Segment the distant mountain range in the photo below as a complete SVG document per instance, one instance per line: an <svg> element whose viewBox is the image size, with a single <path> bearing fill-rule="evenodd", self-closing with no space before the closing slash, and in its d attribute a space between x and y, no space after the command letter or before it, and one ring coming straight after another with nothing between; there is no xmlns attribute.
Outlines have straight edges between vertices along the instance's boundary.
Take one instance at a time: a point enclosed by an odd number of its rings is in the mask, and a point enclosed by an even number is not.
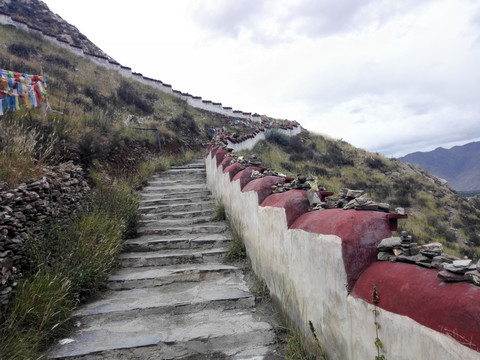
<svg viewBox="0 0 480 360"><path fill-rule="evenodd" d="M480 142L474 142L461 146L456 146L449 149L445 149L441 147L429 152L415 152L399 158L399 160L412 164L417 165L422 168L435 175L448 181L449 185L457 191L480 191Z"/></svg>

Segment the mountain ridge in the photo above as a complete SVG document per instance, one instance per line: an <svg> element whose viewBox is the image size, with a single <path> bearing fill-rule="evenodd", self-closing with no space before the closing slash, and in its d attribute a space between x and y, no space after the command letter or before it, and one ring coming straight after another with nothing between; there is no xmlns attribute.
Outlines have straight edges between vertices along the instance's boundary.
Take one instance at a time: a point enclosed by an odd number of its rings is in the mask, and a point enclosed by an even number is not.
<svg viewBox="0 0 480 360"><path fill-rule="evenodd" d="M457 191L476 191L480 190L480 168L479 164L480 154L480 142L473 142L463 145L457 146L447 149L440 147L428 152L413 152L398 159L418 166L448 181L449 185Z"/></svg>
<svg viewBox="0 0 480 360"><path fill-rule="evenodd" d="M0 13L11 16L31 26L39 29L46 34L48 34L79 47L86 52L96 55L109 57L106 53L92 42L73 25L70 24L59 15L52 12L44 2L40 0L36 1L32 0L0 0Z"/></svg>

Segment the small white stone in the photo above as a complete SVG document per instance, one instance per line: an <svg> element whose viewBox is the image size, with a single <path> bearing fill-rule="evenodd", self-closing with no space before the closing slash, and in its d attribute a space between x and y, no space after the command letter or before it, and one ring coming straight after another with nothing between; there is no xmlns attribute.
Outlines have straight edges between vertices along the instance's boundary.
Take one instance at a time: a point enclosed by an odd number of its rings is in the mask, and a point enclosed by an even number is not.
<svg viewBox="0 0 480 360"><path fill-rule="evenodd" d="M461 267L469 267L472 262L472 260L471 259L467 259L465 260L457 260L453 261L453 266L456 267L460 268Z"/></svg>
<svg viewBox="0 0 480 360"><path fill-rule="evenodd" d="M75 340L68 338L63 339L59 340L59 344L62 345L64 345L74 342Z"/></svg>

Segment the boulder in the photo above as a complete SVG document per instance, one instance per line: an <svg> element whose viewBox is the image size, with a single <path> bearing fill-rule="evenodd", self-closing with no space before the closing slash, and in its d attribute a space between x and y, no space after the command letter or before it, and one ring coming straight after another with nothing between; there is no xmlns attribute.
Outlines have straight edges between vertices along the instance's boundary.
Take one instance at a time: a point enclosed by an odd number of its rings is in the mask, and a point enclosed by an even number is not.
<svg viewBox="0 0 480 360"><path fill-rule="evenodd" d="M397 257L397 261L410 263L425 262L429 259L428 258L421 254L417 254L412 256L401 255Z"/></svg>
<svg viewBox="0 0 480 360"><path fill-rule="evenodd" d="M379 251L388 251L393 249L394 248L401 248L401 238L399 237L389 237L391 238L386 238L381 241L377 248Z"/></svg>
<svg viewBox="0 0 480 360"><path fill-rule="evenodd" d="M438 272L438 277L442 279L443 281L448 282L459 282L466 281L466 280L463 274L452 273L452 272L445 270L443 270Z"/></svg>
<svg viewBox="0 0 480 360"><path fill-rule="evenodd" d="M391 252L386 252L380 251L377 255L377 260L380 261L388 261L395 262L396 260L396 256Z"/></svg>
<svg viewBox="0 0 480 360"><path fill-rule="evenodd" d="M467 281L471 282L475 285L480 286L480 272L476 270L472 271L469 271L464 274L464 277Z"/></svg>
<svg viewBox="0 0 480 360"><path fill-rule="evenodd" d="M435 242L416 247L416 250L420 252L422 254L430 258L435 258L433 257L440 256L443 252L443 247L441 243Z"/></svg>

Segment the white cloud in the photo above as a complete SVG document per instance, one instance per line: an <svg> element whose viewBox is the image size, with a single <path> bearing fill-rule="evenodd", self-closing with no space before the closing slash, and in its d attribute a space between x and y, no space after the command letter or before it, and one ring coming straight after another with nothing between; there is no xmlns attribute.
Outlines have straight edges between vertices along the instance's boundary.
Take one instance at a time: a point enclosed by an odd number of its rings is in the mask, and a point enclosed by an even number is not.
<svg viewBox="0 0 480 360"><path fill-rule="evenodd" d="M412 151L431 149L452 142L465 142L479 138L480 106L478 100L480 92L480 2L471 0L442 0L389 2L382 0L241 0L233 1L209 0L202 1L186 0L164 2L138 0L132 9L132 2L123 0L81 1L45 0L47 4L120 62L144 74L171 83L176 88L241 110L263 113L273 116L298 120L308 129L344 139L352 144L389 155L399 156Z"/></svg>

